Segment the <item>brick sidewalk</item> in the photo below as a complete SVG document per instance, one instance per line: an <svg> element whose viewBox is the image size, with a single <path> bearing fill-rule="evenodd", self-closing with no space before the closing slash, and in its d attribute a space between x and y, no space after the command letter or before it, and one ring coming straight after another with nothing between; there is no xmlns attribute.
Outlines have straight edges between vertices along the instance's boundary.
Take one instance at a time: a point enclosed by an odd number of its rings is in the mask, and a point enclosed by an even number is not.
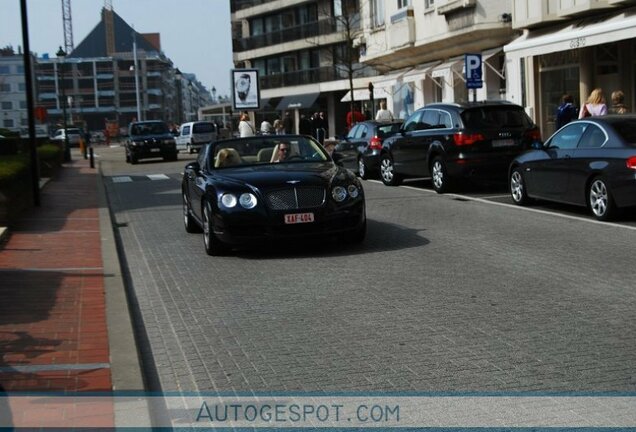
<svg viewBox="0 0 636 432"><path fill-rule="evenodd" d="M84 392L112 391L112 387L101 245L99 208L97 188L98 174L95 169L91 169L87 160L76 157L61 173L42 190L41 206L26 213L19 225L12 228L9 237L0 248L0 384L6 392L27 391ZM112 413L105 413L105 418L95 420L102 426L113 418Z"/></svg>

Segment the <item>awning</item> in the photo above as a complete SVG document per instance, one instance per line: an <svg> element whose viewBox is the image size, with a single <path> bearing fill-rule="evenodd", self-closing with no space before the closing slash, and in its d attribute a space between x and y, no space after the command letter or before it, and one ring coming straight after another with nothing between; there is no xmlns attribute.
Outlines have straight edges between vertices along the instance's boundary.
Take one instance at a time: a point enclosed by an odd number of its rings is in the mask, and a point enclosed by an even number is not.
<svg viewBox="0 0 636 432"><path fill-rule="evenodd" d="M465 81L465 79L462 74L462 73L455 70L455 66L461 62L463 66L464 60L464 56L459 56L461 57L456 57L449 60L432 68L431 75L433 78L444 77L448 80L453 73L461 79Z"/></svg>
<svg viewBox="0 0 636 432"><path fill-rule="evenodd" d="M410 82L414 82L424 80L433 68L440 64L439 62L432 62L416 68L404 74L403 78L403 82L407 83Z"/></svg>
<svg viewBox="0 0 636 432"><path fill-rule="evenodd" d="M277 107L279 111L291 109L306 109L312 107L319 95L319 93L311 93L307 94L303 94L290 96L286 96L282 98Z"/></svg>
<svg viewBox="0 0 636 432"><path fill-rule="evenodd" d="M367 87L366 89L353 89L354 101L365 101L370 100L370 93ZM374 85L374 99L385 99L392 94L390 91L383 87L378 87ZM341 102L351 102L351 90L341 99Z"/></svg>
<svg viewBox="0 0 636 432"><path fill-rule="evenodd" d="M482 64L490 69L502 79L505 79L505 67L501 71L497 69L487 61L492 57L501 53L503 48L498 47L488 50L482 52Z"/></svg>
<svg viewBox="0 0 636 432"><path fill-rule="evenodd" d="M586 46L593 46L633 38L636 33L636 12L632 10L618 14L600 22L598 17L588 18L555 30L544 30L530 31L503 47L508 58L519 58L572 50Z"/></svg>

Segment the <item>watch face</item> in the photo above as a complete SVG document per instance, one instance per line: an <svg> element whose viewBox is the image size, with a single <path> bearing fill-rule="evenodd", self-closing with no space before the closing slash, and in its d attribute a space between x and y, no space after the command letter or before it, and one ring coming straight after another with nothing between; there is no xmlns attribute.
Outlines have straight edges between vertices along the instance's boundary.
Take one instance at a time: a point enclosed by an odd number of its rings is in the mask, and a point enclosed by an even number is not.
<svg viewBox="0 0 636 432"><path fill-rule="evenodd" d="M250 83L249 79L247 79L242 77L238 79L236 86L237 91L243 93L247 93L249 89Z"/></svg>

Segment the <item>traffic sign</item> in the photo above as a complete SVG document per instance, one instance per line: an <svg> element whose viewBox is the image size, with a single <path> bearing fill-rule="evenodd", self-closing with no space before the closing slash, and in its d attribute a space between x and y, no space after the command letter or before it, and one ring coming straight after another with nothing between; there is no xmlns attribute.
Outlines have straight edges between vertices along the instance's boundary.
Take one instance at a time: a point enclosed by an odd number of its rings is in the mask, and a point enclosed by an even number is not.
<svg viewBox="0 0 636 432"><path fill-rule="evenodd" d="M465 63L466 85L467 89L475 89L483 87L482 62L482 58L481 54L465 54Z"/></svg>

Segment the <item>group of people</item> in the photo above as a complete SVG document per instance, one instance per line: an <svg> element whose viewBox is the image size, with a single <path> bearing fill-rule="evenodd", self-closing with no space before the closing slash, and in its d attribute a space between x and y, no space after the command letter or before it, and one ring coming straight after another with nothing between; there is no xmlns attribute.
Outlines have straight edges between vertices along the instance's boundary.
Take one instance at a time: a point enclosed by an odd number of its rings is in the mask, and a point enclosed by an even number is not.
<svg viewBox="0 0 636 432"><path fill-rule="evenodd" d="M304 114L300 116L299 125L299 134L308 135L314 137L322 144L323 144L328 131L328 122L324 112L316 112L308 118Z"/></svg>
<svg viewBox="0 0 636 432"><path fill-rule="evenodd" d="M276 118L273 123L270 123L268 119L264 119L261 123L260 128L258 132L251 123L249 114L247 112L243 112L240 117L240 120L238 125L239 137L248 137L256 135L257 133L264 134L275 134L280 135L293 133L293 120L290 113L286 112L283 118Z"/></svg>
<svg viewBox="0 0 636 432"><path fill-rule="evenodd" d="M365 104L365 108L364 113L360 111L356 105L354 105L353 110L348 112L346 118L347 130L350 130L352 126L356 123L367 120L372 120L372 115ZM392 112L387 108L386 101L380 101L380 108L377 112L375 118L376 121L385 122L391 122L395 120Z"/></svg>
<svg viewBox="0 0 636 432"><path fill-rule="evenodd" d="M608 108L605 97L601 88L595 88L586 101L578 110L575 105L572 96L568 94L563 95L561 103L557 109L556 116L556 128L557 130L574 119L580 119L591 116L602 116L608 114L624 114L630 111L624 101L625 97L623 92L619 90L612 92L611 97L611 106Z"/></svg>

